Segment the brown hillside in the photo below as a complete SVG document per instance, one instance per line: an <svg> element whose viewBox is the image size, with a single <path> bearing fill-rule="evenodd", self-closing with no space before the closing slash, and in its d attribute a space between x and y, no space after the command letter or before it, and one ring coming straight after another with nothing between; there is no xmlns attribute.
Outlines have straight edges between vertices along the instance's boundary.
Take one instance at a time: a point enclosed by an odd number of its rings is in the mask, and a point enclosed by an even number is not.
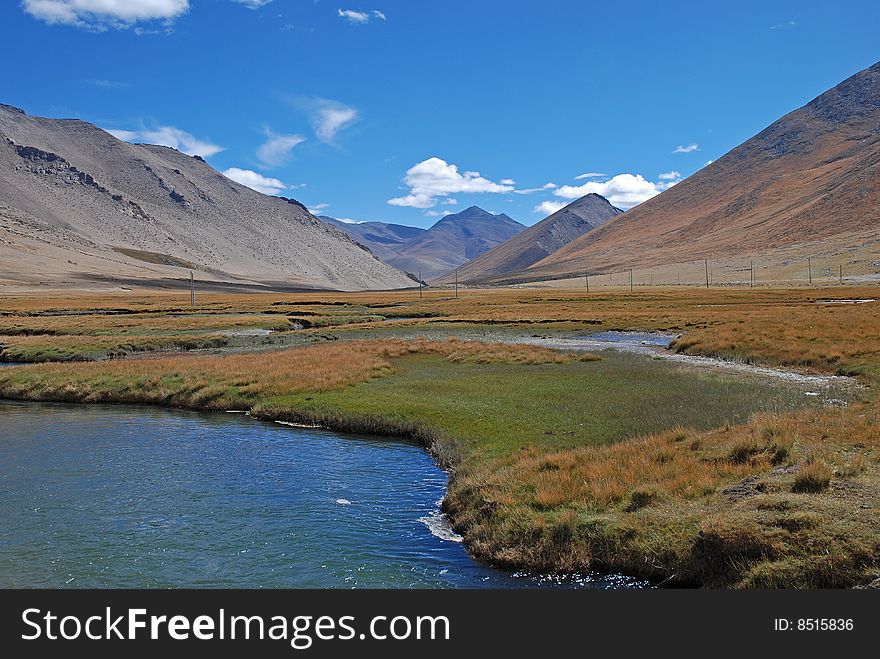
<svg viewBox="0 0 880 659"><path fill-rule="evenodd" d="M522 271L594 228L608 221L622 212L600 195L591 193L574 201L530 227L459 268L458 281L466 283L488 283L494 280L502 280L507 274ZM439 279L439 283L450 283L455 278L451 273Z"/></svg>
<svg viewBox="0 0 880 659"><path fill-rule="evenodd" d="M166 147L122 142L96 126L79 120L32 117L13 107L0 105L0 287L56 286L77 288L126 283L171 283L188 279L191 269L201 281L250 286L321 289L385 289L411 286L413 281L352 241L345 233L316 219L297 201L262 194L226 178L203 160Z"/></svg>
<svg viewBox="0 0 880 659"><path fill-rule="evenodd" d="M598 272L754 252L795 245L802 242L848 240L861 236L874 241L880 224L880 63L860 72L780 120L686 180L576 240L529 268L523 278L531 279L572 275L588 270Z"/></svg>

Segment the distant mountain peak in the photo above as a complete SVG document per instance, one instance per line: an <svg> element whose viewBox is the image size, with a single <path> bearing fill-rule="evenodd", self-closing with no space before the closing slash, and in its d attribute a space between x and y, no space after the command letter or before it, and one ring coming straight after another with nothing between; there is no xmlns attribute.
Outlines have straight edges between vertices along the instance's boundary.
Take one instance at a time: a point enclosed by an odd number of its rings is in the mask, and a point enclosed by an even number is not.
<svg viewBox="0 0 880 659"><path fill-rule="evenodd" d="M536 224L459 268L458 281L477 282L500 278L523 270L596 227L624 212L611 205L605 197L594 193L590 193L573 201ZM448 275L439 281L444 282L448 280Z"/></svg>
<svg viewBox="0 0 880 659"><path fill-rule="evenodd" d="M473 205L457 213L451 213L446 215L438 221L438 225L441 222L454 222L466 220L470 220L474 218L497 219L513 223L524 226L509 216L503 213L492 213L474 205Z"/></svg>
<svg viewBox="0 0 880 659"><path fill-rule="evenodd" d="M422 272L422 278L430 281L498 245L524 230L525 226L517 222L505 214L494 214L477 206L470 206L462 211L444 216L429 229L409 242L388 262L398 268L411 273Z"/></svg>

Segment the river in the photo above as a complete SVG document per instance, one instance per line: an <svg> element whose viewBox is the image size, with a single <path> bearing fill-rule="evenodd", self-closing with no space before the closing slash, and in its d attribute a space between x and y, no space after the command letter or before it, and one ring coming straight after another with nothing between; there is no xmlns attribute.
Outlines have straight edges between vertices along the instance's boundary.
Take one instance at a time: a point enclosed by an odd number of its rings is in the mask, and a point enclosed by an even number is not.
<svg viewBox="0 0 880 659"><path fill-rule="evenodd" d="M411 443L284 426L233 414L208 414L134 406L87 406L0 401L0 587L269 587L324 588L398 587L459 588L587 587L612 588L644 586L641 582L620 576L514 574L475 562L439 511L447 477L426 452Z"/></svg>

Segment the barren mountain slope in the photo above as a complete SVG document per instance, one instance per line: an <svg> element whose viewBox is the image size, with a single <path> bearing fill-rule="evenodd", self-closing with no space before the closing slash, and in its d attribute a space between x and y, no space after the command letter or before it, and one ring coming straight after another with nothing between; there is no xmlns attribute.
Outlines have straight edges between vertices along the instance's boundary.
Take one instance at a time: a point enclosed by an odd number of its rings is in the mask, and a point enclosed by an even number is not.
<svg viewBox="0 0 880 659"><path fill-rule="evenodd" d="M603 224L623 212L609 203L604 197L591 193L574 201L503 243L459 268L458 281L465 283L501 283L508 276L522 271L594 228ZM440 283L449 283L451 277L447 275L440 279Z"/></svg>
<svg viewBox="0 0 880 659"><path fill-rule="evenodd" d="M872 236L880 224L880 62L841 83L803 107L788 114L746 142L677 185L576 240L529 268L529 278L542 278L639 267L788 247L809 241L855 240L861 235Z"/></svg>
<svg viewBox="0 0 880 659"><path fill-rule="evenodd" d="M318 216L318 218L335 226L343 231L357 242L369 248L371 252L379 258L385 261L395 256L408 242L427 231L422 228L376 221L355 223L346 222L327 216Z"/></svg>
<svg viewBox="0 0 880 659"><path fill-rule="evenodd" d="M231 181L202 161L167 147L129 144L84 121L36 118L8 106L0 106L0 280L23 284L38 283L73 286L96 280L182 278L193 268L200 279L264 283L286 287L353 289L406 287L413 282L354 243L346 234L316 219L297 201L267 196Z"/></svg>
<svg viewBox="0 0 880 659"><path fill-rule="evenodd" d="M450 271L523 231L526 227L504 214L493 214L473 205L459 213L446 215L429 229L406 244L394 257L389 259L389 263L409 273L417 274L420 270L423 280L431 280Z"/></svg>

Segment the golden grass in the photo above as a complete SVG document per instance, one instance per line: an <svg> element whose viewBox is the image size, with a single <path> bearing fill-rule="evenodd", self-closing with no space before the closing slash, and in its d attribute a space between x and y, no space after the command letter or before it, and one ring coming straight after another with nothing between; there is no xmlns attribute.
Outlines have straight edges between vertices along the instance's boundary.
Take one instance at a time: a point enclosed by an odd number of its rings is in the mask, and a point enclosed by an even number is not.
<svg viewBox="0 0 880 659"><path fill-rule="evenodd" d="M611 445L551 452L529 449L498 470L484 466L453 480L446 504L479 557L492 562L535 569L581 569L585 566L602 567L656 579L709 585L829 587L870 581L878 575L880 480L880 416L873 406L857 406L851 409L761 416L744 425L701 432L680 429ZM839 558L836 569L829 568L829 553Z"/></svg>
<svg viewBox="0 0 880 659"><path fill-rule="evenodd" d="M190 335L186 334L160 335L143 336L99 336L67 335L53 336L48 341L46 335L0 336L0 360L11 362L39 362L82 361L125 356L136 352L181 351L223 347L227 341L226 337L218 334L208 334Z"/></svg>
<svg viewBox="0 0 880 659"><path fill-rule="evenodd" d="M259 400L306 391L317 392L338 388L394 373L391 360L410 354L434 354L452 362L541 364L597 359L590 354L576 355L534 346L467 342L451 339L446 341L424 341L381 340L309 345L298 349L266 353L213 356L195 356L73 364L41 364L0 372L0 391L8 397L93 402L129 402L164 403L209 409L225 409L229 407L249 407Z"/></svg>
<svg viewBox="0 0 880 659"><path fill-rule="evenodd" d="M873 391L869 402L844 408L761 416L745 424L701 432L685 428L606 446L583 446L561 451L536 445L496 460L480 461L458 453L445 506L477 557L498 564L532 569L611 569L679 583L773 587L848 586L880 577L880 402ZM462 290L457 300L447 291L429 291L421 301L414 292L268 295L202 295L197 309L201 314L245 313L249 322L262 322L270 311L287 315L419 317L399 322L415 329L435 323L515 323L573 329L659 329L684 333L674 348L681 352L712 355L827 372L860 374L864 383L875 387L880 377L880 303L850 306L822 304L826 298L875 298L877 288L754 290L655 290L633 294L535 290ZM267 399L299 392L331 390L395 373L395 358L420 352L462 362L549 363L573 358L539 348L450 341L336 341L285 352L15 368L16 374L0 371L0 393L13 397L88 401L139 401L214 409L260 405L269 412L297 413L264 403ZM189 309L185 296L148 295L112 300L86 296L67 299L2 298L3 323L45 328L78 326L83 333L143 331L150 327L182 327L162 314ZM97 309L111 306L138 311L144 319L91 315L78 320L20 316L55 309ZM421 438L442 453L446 439L410 419L380 429ZM369 419L338 419L339 428L370 430ZM204 329L217 321L200 319L195 323Z"/></svg>
<svg viewBox="0 0 880 659"><path fill-rule="evenodd" d="M224 329L260 328L264 329L291 330L291 324L285 316L258 314L228 315L214 314L198 316L151 314L104 314L57 316L10 316L0 317L0 336L33 335L82 335L87 336L149 334L168 334L174 332L208 332Z"/></svg>

